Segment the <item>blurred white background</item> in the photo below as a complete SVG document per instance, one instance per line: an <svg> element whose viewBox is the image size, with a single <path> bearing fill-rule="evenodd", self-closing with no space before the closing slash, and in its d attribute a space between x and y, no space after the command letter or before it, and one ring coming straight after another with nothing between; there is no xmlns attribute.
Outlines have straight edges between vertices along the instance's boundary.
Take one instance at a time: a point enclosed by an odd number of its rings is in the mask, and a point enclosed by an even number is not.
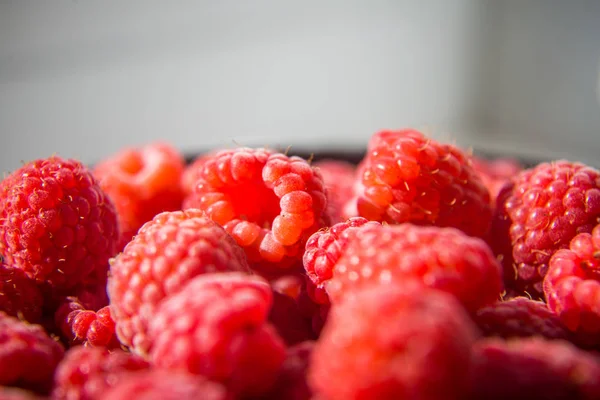
<svg viewBox="0 0 600 400"><path fill-rule="evenodd" d="M600 0L515 0L427 0L320 0L203 0L193 1L125 0L0 0L0 171L10 171L25 161L55 153L93 162L124 147L164 138L188 153L213 147L231 147L236 142L245 145L293 146L314 150L339 147L363 149L370 134L382 128L418 127L443 140L452 140L461 145L537 157L565 157L600 164L600 107L598 99L600 52Z"/></svg>

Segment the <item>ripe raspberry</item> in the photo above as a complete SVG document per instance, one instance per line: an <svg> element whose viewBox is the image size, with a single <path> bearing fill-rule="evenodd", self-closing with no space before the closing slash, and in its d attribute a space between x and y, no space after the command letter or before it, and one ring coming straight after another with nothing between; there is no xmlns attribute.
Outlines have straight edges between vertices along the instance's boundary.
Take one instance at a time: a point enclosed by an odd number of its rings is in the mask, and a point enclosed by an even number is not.
<svg viewBox="0 0 600 400"><path fill-rule="evenodd" d="M485 242L479 238L471 237L454 228L425 227L408 224L365 227L348 245L334 268L333 279L327 284L326 289L333 303L359 288L375 284L383 285L394 284L408 280L414 280L426 286L444 291L454 295L470 312L497 300L502 290L501 271L500 265Z"/></svg>
<svg viewBox="0 0 600 400"><path fill-rule="evenodd" d="M67 341L71 345L81 344L89 346L95 346L111 348L121 347L115 333L115 324L110 313L110 307L106 306L96 311L87 309L79 302L77 298L68 298L57 311L55 315L55 323L60 329L62 335Z"/></svg>
<svg viewBox="0 0 600 400"><path fill-rule="evenodd" d="M180 210L183 199L183 190L179 184L184 170L185 162L183 156L171 145L164 143L152 143L139 148L126 148L101 162L92 171L102 187L112 200L118 213L121 236L120 250L129 242L143 224L151 219L160 212Z"/></svg>
<svg viewBox="0 0 600 400"><path fill-rule="evenodd" d="M600 391L600 364L599 359L588 353L577 348L568 342L560 340L546 340L542 338L511 339L507 341L489 337L476 343L473 350L473 374L471 399L541 399L598 399Z"/></svg>
<svg viewBox="0 0 600 400"><path fill-rule="evenodd" d="M570 248L557 251L550 260L548 272L544 281L544 290L549 308L554 311L571 331L587 336L591 338L595 337L595 342L600 344L600 224L593 229L592 234L586 233L578 234L570 243Z"/></svg>
<svg viewBox="0 0 600 400"><path fill-rule="evenodd" d="M35 393L25 390L19 388L7 387L0 387L0 400L42 400L42 397L37 396Z"/></svg>
<svg viewBox="0 0 600 400"><path fill-rule="evenodd" d="M330 217L330 223L333 224L344 221L349 217L345 215L346 210L345 207L347 203L354 195L354 188L356 179L355 172L356 168L353 164L343 161L329 159L319 161L312 163L313 167L317 167L322 175L324 184L327 192L327 212Z"/></svg>
<svg viewBox="0 0 600 400"><path fill-rule="evenodd" d="M202 211L191 209L186 211L166 212L160 214L141 228L138 234L113 261L108 286L112 316L115 322L118 337L123 344L131 347L140 354L145 355L148 348L147 336L147 327L149 320L153 318L155 309L162 300L180 290L194 276L205 273L231 271L250 271L243 251L225 231L222 227L210 220Z"/></svg>
<svg viewBox="0 0 600 400"><path fill-rule="evenodd" d="M327 229L315 232L308 240L303 258L304 267L307 275L314 284L313 290L309 292L315 302L322 304L328 304L329 300L324 287L333 276L333 270L338 260L343 253L349 241L354 238L363 227L374 226L381 226L380 222L370 221L361 217L355 217L336 224Z"/></svg>
<svg viewBox="0 0 600 400"><path fill-rule="evenodd" d="M148 370L146 371L133 373L129 374L105 394L105 399L118 400L129 400L133 399L140 400L232 400L228 394L226 388L221 384L204 379L196 375L178 371L158 370Z"/></svg>
<svg viewBox="0 0 600 400"><path fill-rule="evenodd" d="M205 211L215 221L223 226L245 250L252 268L261 272L271 273L299 266L306 241L313 232L326 225L326 196L323 181L319 171L303 159L295 156L290 157L263 149L240 148L233 150L224 150L216 153L203 164L201 176L197 181L193 193L184 201L184 208L196 207Z"/></svg>
<svg viewBox="0 0 600 400"><path fill-rule="evenodd" d="M535 298L543 298L542 281L547 272L549 260L557 250L568 247L570 241L576 234L584 232L589 233L600 220L600 172L582 164L565 161L558 161L550 163L543 163L533 168L525 170L517 176L512 186L506 188L499 194L494 227L492 233L493 243L496 253L502 257L505 270L506 285L521 294L528 293Z"/></svg>
<svg viewBox="0 0 600 400"><path fill-rule="evenodd" d="M65 357L59 365L56 372L54 388L52 394L53 400L88 400L106 398L102 396L109 389L127 378L129 372L145 370L149 368L149 364L138 356L119 350L109 351L105 348L76 346L67 351Z"/></svg>
<svg viewBox="0 0 600 400"><path fill-rule="evenodd" d="M409 222L419 225L432 225L444 227L455 227L470 235L482 237L488 232L492 215L489 192L482 182L477 172L471 167L469 157L456 147L440 143L414 130L402 130L400 131L384 131L376 134L370 139L368 152L363 162L361 179L364 187L357 204L359 214L367 219L395 223Z"/></svg>
<svg viewBox="0 0 600 400"><path fill-rule="evenodd" d="M35 282L26 276L22 270L16 268L12 268L7 265L0 263L0 311L4 312L9 315L14 316L32 323L39 322L42 314L43 297Z"/></svg>
<svg viewBox="0 0 600 400"><path fill-rule="evenodd" d="M316 339L312 329L311 320L307 318L302 314L298 304L294 299L286 295L273 291L273 304L269 313L268 321L276 328L277 332L284 341L289 346L308 340Z"/></svg>
<svg viewBox="0 0 600 400"><path fill-rule="evenodd" d="M64 350L62 346L47 335L41 326L25 323L0 311L0 385L9 386L16 386L38 392L45 393L50 390L55 369L64 354Z"/></svg>
<svg viewBox="0 0 600 400"><path fill-rule="evenodd" d="M108 259L114 255L119 235L115 208L87 168L77 161L51 157L26 164L0 183L0 252L4 257L6 263L22 270L30 277L40 282L47 282L56 289L70 288L84 281L94 270L107 271Z"/></svg>
<svg viewBox="0 0 600 400"><path fill-rule="evenodd" d="M474 318L476 323L485 336L494 336L503 338L520 337L541 336L550 339L568 339L568 332L557 316L542 301L536 301L523 297L518 297L504 301L500 301L482 308L478 310Z"/></svg>
<svg viewBox="0 0 600 400"><path fill-rule="evenodd" d="M286 358L279 371L277 379L273 387L264 398L271 400L278 400L282 399L291 400L308 400L312 398L312 392L308 385L307 378L307 374L310 361L315 342L311 341L307 341L299 343L292 347L288 348Z"/></svg>
<svg viewBox="0 0 600 400"><path fill-rule="evenodd" d="M502 187L508 183L523 170L523 167L518 160L510 158L500 158L489 160L474 156L471 156L471 164L482 180L483 184L487 187L490 193L493 205L495 204L495 200Z"/></svg>
<svg viewBox="0 0 600 400"><path fill-rule="evenodd" d="M464 393L469 375L470 350L475 338L475 328L459 303L451 296L439 291L412 285L404 287L396 286L372 287L358 291L332 307L331 314L319 340L315 346L309 371L309 383L319 398L328 399L458 399Z"/></svg>
<svg viewBox="0 0 600 400"><path fill-rule="evenodd" d="M260 396L270 388L285 357L285 347L275 330L267 321L268 313L272 303L272 292L268 282L256 276L238 273L205 274L194 278L180 291L162 302L151 322L149 336L152 342L150 353L153 364L159 368L184 370L225 384L233 394Z"/></svg>

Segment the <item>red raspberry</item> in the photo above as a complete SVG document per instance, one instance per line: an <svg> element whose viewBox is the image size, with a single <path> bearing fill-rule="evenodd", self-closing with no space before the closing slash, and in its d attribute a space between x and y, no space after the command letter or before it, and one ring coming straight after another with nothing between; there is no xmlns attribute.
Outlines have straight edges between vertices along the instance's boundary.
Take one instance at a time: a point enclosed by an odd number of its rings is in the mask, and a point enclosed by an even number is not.
<svg viewBox="0 0 600 400"><path fill-rule="evenodd" d="M183 199L183 191L179 184L185 165L184 157L171 145L164 143L152 143L139 148L126 148L106 159L97 165L93 171L101 186L110 197L115 205L119 218L121 237L120 250L131 240L141 226L160 212L180 210Z"/></svg>
<svg viewBox="0 0 600 400"><path fill-rule="evenodd" d="M408 280L414 280L426 286L453 294L469 311L473 311L498 299L502 290L501 271L500 265L485 242L479 238L471 237L454 228L425 227L408 224L366 227L348 245L334 268L333 278L325 287L333 303L359 288L375 284L395 284Z"/></svg>
<svg viewBox="0 0 600 400"><path fill-rule="evenodd" d="M232 400L224 386L218 383L207 380L195 375L179 371L157 370L150 370L129 374L105 394L103 398L113 400L129 400L133 399L140 400Z"/></svg>
<svg viewBox="0 0 600 400"><path fill-rule="evenodd" d="M570 243L570 248L557 251L550 260L548 272L544 281L544 290L549 308L554 311L571 331L587 336L595 337L595 343L600 343L600 224L593 229L592 234L586 233L578 234Z"/></svg>
<svg viewBox="0 0 600 400"><path fill-rule="evenodd" d="M208 152L210 153L203 154L197 157L188 165L185 168L182 175L181 182L182 189L184 193L184 197L190 195L193 191L197 181L201 178L202 174L202 169L205 162L213 157L216 152Z"/></svg>
<svg viewBox="0 0 600 400"><path fill-rule="evenodd" d="M495 200L502 187L508 183L523 170L523 167L518 160L510 158L500 158L488 160L474 156L472 156L471 161L473 168L478 172L480 177L490 193L493 205L495 204Z"/></svg>
<svg viewBox="0 0 600 400"><path fill-rule="evenodd" d="M287 345L293 345L297 343L315 338L310 319L306 318L302 313L297 302L293 298L275 291L273 293L273 304L269 313L268 320L276 329L278 333Z"/></svg>
<svg viewBox="0 0 600 400"><path fill-rule="evenodd" d="M124 380L128 379L128 372L145 370L149 368L148 363L138 356L119 350L109 351L105 348L77 346L68 350L63 360L58 367L55 378L55 384L52 395L53 400L91 400L111 397L103 397L107 390L117 385Z"/></svg>
<svg viewBox="0 0 600 400"><path fill-rule="evenodd" d="M318 170L303 159L295 156L290 157L263 149L240 148L233 150L224 150L216 153L204 163L201 176L197 181L193 193L185 199L185 208L195 207L203 210L215 221L223 226L245 250L252 268L262 272L270 273L291 268L299 265L308 236L326 224L326 196L322 178Z"/></svg>
<svg viewBox="0 0 600 400"><path fill-rule="evenodd" d="M0 400L42 400L42 398L38 396L34 393L29 391L18 388L10 387L0 387Z"/></svg>
<svg viewBox="0 0 600 400"><path fill-rule="evenodd" d="M118 337L123 344L131 347L140 354L145 355L149 344L146 337L148 321L154 316L154 311L162 300L180 290L194 276L205 273L231 271L250 271L243 251L223 228L211 220L202 211L191 209L186 211L166 212L160 214L141 228L138 234L113 261L108 286L112 316L115 322Z"/></svg>
<svg viewBox="0 0 600 400"><path fill-rule="evenodd" d="M356 178L355 173L356 168L353 164L343 161L331 159L318 161L313 163L312 166L318 168L323 178L327 194L327 211L332 224L344 221L349 217L345 215L347 202L354 196L354 190Z"/></svg>
<svg viewBox="0 0 600 400"><path fill-rule="evenodd" d="M444 227L455 227L470 235L482 237L488 232L492 215L489 192L483 184L477 172L471 167L469 157L456 147L446 144L442 144L414 130L382 131L371 138L368 152L363 162L361 179L364 187L357 204L359 214L367 219L395 223L409 222L420 225L432 225Z"/></svg>
<svg viewBox="0 0 600 400"><path fill-rule="evenodd" d="M22 270L0 263L0 311L4 312L9 315L14 316L32 323L39 322L42 312L43 299L42 294L34 281L27 277Z"/></svg>
<svg viewBox="0 0 600 400"><path fill-rule="evenodd" d="M489 337L475 344L473 351L473 374L471 399L503 400L508 399L598 399L600 392L600 364L599 359L588 353L577 348L568 342L560 340L546 340L542 338L511 339L507 341Z"/></svg>
<svg viewBox="0 0 600 400"><path fill-rule="evenodd" d="M310 361L315 342L311 341L307 341L299 343L292 347L288 348L285 360L279 371L277 379L273 387L265 398L271 400L278 400L282 399L291 400L310 400L312 397L312 392L308 385L307 378L307 374Z"/></svg>
<svg viewBox="0 0 600 400"><path fill-rule="evenodd" d="M329 228L315 232L307 241L303 261L306 273L315 286L309 292L315 302L322 304L328 304L329 300L324 287L333 276L333 270L338 260L343 253L349 241L356 236L359 231L364 227L373 226L381 226L380 222L370 221L361 217L353 217L344 222L337 223Z"/></svg>
<svg viewBox="0 0 600 400"><path fill-rule="evenodd" d="M272 303L272 292L268 282L259 277L238 273L205 274L194 278L180 291L162 302L151 322L149 336L152 342L150 354L153 364L159 368L186 370L226 384L232 393L253 396L264 394L272 385L285 356L285 347L275 330L267 321L268 313Z"/></svg>
<svg viewBox="0 0 600 400"><path fill-rule="evenodd" d="M412 285L403 287L397 286L372 287L357 292L332 307L331 314L312 355L312 363L309 370L309 383L319 398L329 399L458 399L464 393L469 375L470 350L475 338L475 328L463 309L453 297L442 292Z"/></svg>
<svg viewBox="0 0 600 400"><path fill-rule="evenodd" d="M51 389L54 372L64 353L63 347L57 342L48 336L41 326L25 323L0 311L0 385L9 386L16 386L38 392L45 393Z"/></svg>
<svg viewBox="0 0 600 400"><path fill-rule="evenodd" d="M60 329L61 333L70 345L81 344L89 346L97 346L111 348L119 347L120 345L115 333L115 324L111 316L109 306L105 306L97 311L87 309L79 302L77 298L68 298L58 310L55 315L55 323Z"/></svg>
<svg viewBox="0 0 600 400"><path fill-rule="evenodd" d="M543 163L533 168L525 170L517 176L513 185L504 189L499 196L496 212L496 220L492 235L495 250L503 259L507 287L511 288L521 294L528 293L535 298L543 298L542 281L547 272L549 260L557 250L568 247L570 241L577 233L590 232L599 221L600 215L600 172L582 164L565 161L558 161L550 163Z"/></svg>
<svg viewBox="0 0 600 400"><path fill-rule="evenodd" d="M64 289L72 287L84 281L95 270L107 272L109 258L115 254L117 242L119 236L115 208L86 167L77 161L53 157L34 161L23 166L0 184L0 253L4 255L6 263L22 270L30 277L40 282L48 282L53 288Z"/></svg>
<svg viewBox="0 0 600 400"><path fill-rule="evenodd" d="M478 310L474 320L485 336L493 336L505 338L520 337L541 336L550 339L568 339L568 332L557 316L542 301L536 301L523 297L516 297L509 300L497 302Z"/></svg>

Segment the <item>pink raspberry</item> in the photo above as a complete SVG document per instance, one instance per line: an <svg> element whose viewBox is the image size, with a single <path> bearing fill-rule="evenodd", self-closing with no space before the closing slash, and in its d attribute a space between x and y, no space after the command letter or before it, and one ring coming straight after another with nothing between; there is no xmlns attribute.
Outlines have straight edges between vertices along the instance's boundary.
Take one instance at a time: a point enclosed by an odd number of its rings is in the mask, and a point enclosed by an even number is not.
<svg viewBox="0 0 600 400"><path fill-rule="evenodd" d="M487 187L492 199L492 204L495 204L495 200L502 187L508 183L523 170L523 167L518 160L511 158L499 158L489 160L474 156L471 156L471 164L482 180L483 184Z"/></svg>
<svg viewBox="0 0 600 400"><path fill-rule="evenodd" d="M152 363L159 368L182 370L205 376L212 380L225 383L232 393L250 396L260 396L269 390L285 357L285 345L267 320L272 301L272 292L268 282L258 277L239 273L222 273L198 276L191 280L184 288L161 303L151 322L149 335L152 345L150 352Z"/></svg>
<svg viewBox="0 0 600 400"><path fill-rule="evenodd" d="M39 322L42 314L43 299L42 294L34 281L27 277L22 270L0 263L0 311L4 312L9 315L14 316L32 323Z"/></svg>
<svg viewBox="0 0 600 400"><path fill-rule="evenodd" d="M476 329L459 303L449 294L415 285L372 287L355 292L333 307L328 321L314 349L309 370L309 384L319 399L461 399L466 389L469 376L471 347L475 339Z"/></svg>
<svg viewBox="0 0 600 400"><path fill-rule="evenodd" d="M309 400L313 398L312 393L307 381L307 375L313 349L315 345L315 341L305 341L288 348L285 360L279 371L276 382L265 398L269 400L278 400L282 399L291 400Z"/></svg>
<svg viewBox="0 0 600 400"><path fill-rule="evenodd" d="M85 281L93 273L98 271L107 272L109 258L115 254L119 233L115 208L88 169L79 162L55 157L38 160L26 164L0 183L0 252L4 257L7 264L22 270L30 277L39 282L47 282L53 288L60 290L70 288Z"/></svg>
<svg viewBox="0 0 600 400"><path fill-rule="evenodd" d="M505 187L498 196L494 226L492 232L494 251L502 257L507 287L513 289L519 294L527 293L534 298L543 298L542 282L547 270L550 259L555 252L568 246L570 241L579 233L590 233L600 218L600 172L583 164L564 161L557 161L550 163L543 163L533 168L522 171L515 179L512 186Z"/></svg>
<svg viewBox="0 0 600 400"><path fill-rule="evenodd" d="M116 325L116 330L119 340L141 355L145 355L148 349L147 330L148 324L160 302L180 290L190 280L197 275L214 272L237 271L250 272L243 250L224 229L198 210L191 209L186 211L166 212L160 214L141 228L138 234L112 262L108 290L111 302L111 312Z"/></svg>
<svg viewBox="0 0 600 400"><path fill-rule="evenodd" d="M347 203L354 195L354 188L356 179L355 174L356 166L348 162L331 159L324 159L313 163L312 166L318 168L323 178L324 185L327 192L327 211L330 217L330 222L333 224L345 221L349 216L345 216L345 207Z"/></svg>

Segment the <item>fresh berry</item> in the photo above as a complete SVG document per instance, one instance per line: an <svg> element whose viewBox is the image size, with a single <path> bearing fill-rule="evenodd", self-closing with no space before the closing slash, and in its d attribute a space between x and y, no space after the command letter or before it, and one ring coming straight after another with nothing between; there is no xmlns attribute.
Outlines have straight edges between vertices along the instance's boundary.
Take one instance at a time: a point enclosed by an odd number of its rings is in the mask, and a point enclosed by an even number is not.
<svg viewBox="0 0 600 400"><path fill-rule="evenodd" d="M508 183L523 170L523 167L518 160L510 158L498 158L489 160L474 156L471 156L471 163L474 169L478 172L483 184L487 187L492 199L492 204L495 204L495 200L502 187Z"/></svg>
<svg viewBox="0 0 600 400"><path fill-rule="evenodd" d="M459 399L464 393L469 376L470 350L475 338L475 328L460 304L451 295L417 285L372 287L354 293L342 302L333 305L329 319L314 349L309 374L309 384L320 399Z"/></svg>
<svg viewBox="0 0 600 400"><path fill-rule="evenodd" d="M18 388L12 387L4 387L0 386L0 400L43 400L43 398L32 392Z"/></svg>
<svg viewBox="0 0 600 400"><path fill-rule="evenodd" d="M347 201L353 197L356 178L355 174L356 166L350 163L343 161L328 159L314 162L312 167L317 167L322 175L327 193L327 211L330 218L330 223L333 224L345 221L349 216L345 216Z"/></svg>
<svg viewBox="0 0 600 400"><path fill-rule="evenodd" d="M145 370L149 368L148 363L138 356L119 350L109 351L105 348L77 346L68 350L63 360L58 367L55 378L55 384L52 394L53 400L91 400L111 397L103 397L106 391L127 378L129 372Z"/></svg>
<svg viewBox="0 0 600 400"><path fill-rule="evenodd" d="M55 315L55 324L60 328L62 336L67 340L70 345L82 344L89 346L95 346L111 348L119 347L120 345L115 333L115 324L110 313L110 307L106 306L96 311L88 309L79 302L77 298L67 298L63 304L57 311Z"/></svg>
<svg viewBox="0 0 600 400"><path fill-rule="evenodd" d="M123 344L131 347L140 354L145 355L148 347L147 336L147 326L156 308L163 299L177 292L194 276L206 273L232 271L250 271L243 251L224 229L198 210L191 209L186 211L166 212L160 214L141 228L138 234L112 262L110 279L108 285L112 316L115 322L118 337Z"/></svg>
<svg viewBox="0 0 600 400"><path fill-rule="evenodd" d="M22 270L30 277L39 282L46 282L56 289L66 289L85 281L93 271L107 271L109 258L115 254L119 233L115 208L88 169L77 161L54 157L38 160L26 164L0 183L0 252L4 257L7 264Z"/></svg>
<svg viewBox="0 0 600 400"><path fill-rule="evenodd" d="M296 300L286 295L273 291L273 304L269 313L268 320L276 329L278 333L285 343L289 346L308 340L315 339L311 320L303 315Z"/></svg>
<svg viewBox="0 0 600 400"><path fill-rule="evenodd" d="M152 219L155 215L165 211L174 211L180 209L184 196L183 191L179 183L185 167L183 156L171 145L164 143L153 143L137 148L126 148L106 159L97 165L93 171L101 186L114 203L118 214L121 233L121 241L119 250L130 241L144 223Z"/></svg>
<svg viewBox="0 0 600 400"><path fill-rule="evenodd" d="M511 339L507 341L495 338L487 338L476 343L473 350L473 374L471 399L503 400L508 399L598 399L600 394L600 359L575 347L571 343L560 340L546 340L542 338Z"/></svg>
<svg viewBox="0 0 600 400"><path fill-rule="evenodd" d="M512 185L505 187L498 196L495 221L492 233L493 247L504 263L506 285L520 294L528 294L534 298L543 298L542 281L547 272L549 260L557 250L567 248L571 239L579 233L590 233L600 219L600 172L583 164L564 161L557 161L550 163L543 163L533 168L522 171L515 179Z"/></svg>
<svg viewBox="0 0 600 400"><path fill-rule="evenodd" d="M272 303L272 291L267 281L255 276L239 273L204 274L194 278L182 289L161 303L151 322L149 336L152 344L150 352L152 363L159 368L184 370L225 384L231 392L237 395L260 396L270 388L285 357L285 345L274 329L266 320Z"/></svg>
<svg viewBox="0 0 600 400"><path fill-rule="evenodd" d="M129 374L105 394L103 398L113 400L232 400L226 389L223 385L186 372L163 370L148 370Z"/></svg>
<svg viewBox="0 0 600 400"><path fill-rule="evenodd" d="M443 227L455 227L470 235L482 237L488 232L492 215L489 192L481 180L478 173L471 167L469 156L454 146L440 143L414 130L381 131L371 138L368 151L361 168L362 173L360 178L364 187L357 204L359 214L367 219L395 223L409 222L419 225L431 225Z"/></svg>
<svg viewBox="0 0 600 400"><path fill-rule="evenodd" d="M25 275L22 270L0 263L0 311L4 312L9 315L34 323L39 321L42 314L43 298L41 293L35 282Z"/></svg>
<svg viewBox="0 0 600 400"><path fill-rule="evenodd" d="M473 311L498 299L502 290L501 269L487 244L481 239L469 236L454 228L425 227L407 224L364 227L348 245L334 268L333 277L325 287L333 303L361 287L372 285L393 285L409 280L414 280L425 286L442 290L454 295L469 311Z"/></svg>
<svg viewBox="0 0 600 400"><path fill-rule="evenodd" d="M311 357L315 342L311 341L306 341L299 343L292 347L288 348L286 358L279 371L277 379L273 387L264 398L271 400L278 400L282 399L291 400L310 400L313 396L307 381L307 375Z"/></svg>
<svg viewBox="0 0 600 400"><path fill-rule="evenodd" d="M322 178L319 171L302 158L277 153L264 149L239 148L217 152L203 164L201 176L196 182L193 193L187 197L184 204L185 208L195 207L203 210L215 221L223 226L245 250L252 268L260 272L271 273L296 267L301 267L301 259L308 236L327 224L326 207L326 194Z"/></svg>
<svg viewBox="0 0 600 400"><path fill-rule="evenodd" d="M517 297L504 301L500 301L482 308L478 310L474 319L484 336L492 336L504 338L520 337L541 336L550 339L568 339L569 335L567 330L558 317L548 308L544 302L539 301L535 301L525 297Z"/></svg>
<svg viewBox="0 0 600 400"><path fill-rule="evenodd" d="M593 229L592 234L586 233L578 234L570 243L569 249L563 249L556 252L550 260L548 272L544 281L544 290L549 308L554 311L571 331L587 336L596 338L596 343L600 343L600 224Z"/></svg>
<svg viewBox="0 0 600 400"><path fill-rule="evenodd" d="M315 302L322 304L328 304L329 300L325 290L325 284L333 277L333 270L349 241L356 236L359 231L364 227L371 226L381 226L380 222L370 221L361 217L354 217L325 229L316 232L307 240L303 261L304 267L307 275L315 286L309 292Z"/></svg>
<svg viewBox="0 0 600 400"><path fill-rule="evenodd" d="M48 392L51 388L55 370L64 354L64 349L60 344L48 336L41 326L27 323L19 320L0 311L0 385L7 386L16 386L42 393Z"/></svg>

